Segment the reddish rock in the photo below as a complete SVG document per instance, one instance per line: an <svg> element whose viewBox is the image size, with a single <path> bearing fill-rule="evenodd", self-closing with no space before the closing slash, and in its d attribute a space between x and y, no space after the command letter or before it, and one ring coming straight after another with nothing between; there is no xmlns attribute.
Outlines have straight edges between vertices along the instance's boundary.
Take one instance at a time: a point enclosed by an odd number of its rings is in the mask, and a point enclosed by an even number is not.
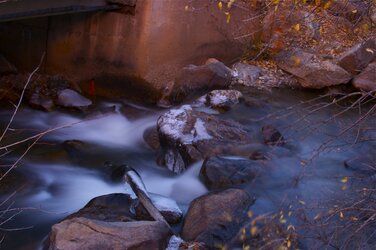
<svg viewBox="0 0 376 250"><path fill-rule="evenodd" d="M229 189L219 192L211 192L192 201L184 221L181 235L184 240L189 241L204 242L212 250L217 243L223 245L226 241L232 238L237 232L240 226L243 222L244 216L254 201L245 191L238 189Z"/></svg>
<svg viewBox="0 0 376 250"><path fill-rule="evenodd" d="M318 56L313 53L310 53L297 48L285 51L278 54L276 58L277 64L280 68L288 72L296 77L299 83L302 87L309 88L318 89L330 86L337 85L349 82L352 77L350 73L345 70L341 67L329 60L324 60Z"/></svg>
<svg viewBox="0 0 376 250"><path fill-rule="evenodd" d="M361 90L368 91L375 91L376 89L376 62L372 62L374 63L370 63L365 70L354 78L352 82L354 87L355 87Z"/></svg>
<svg viewBox="0 0 376 250"><path fill-rule="evenodd" d="M369 39L357 44L343 54L341 56L338 60L337 64L347 71L354 75L358 74L375 58L376 54L376 39Z"/></svg>

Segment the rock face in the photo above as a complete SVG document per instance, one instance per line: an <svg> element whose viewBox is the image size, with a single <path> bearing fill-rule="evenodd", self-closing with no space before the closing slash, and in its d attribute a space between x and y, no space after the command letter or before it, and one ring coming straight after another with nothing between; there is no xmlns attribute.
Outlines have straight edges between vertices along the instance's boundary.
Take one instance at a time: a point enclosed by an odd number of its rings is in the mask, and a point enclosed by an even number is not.
<svg viewBox="0 0 376 250"><path fill-rule="evenodd" d="M279 53L276 58L278 66L282 69L297 77L298 81L302 87L318 89L330 86L337 85L349 82L352 78L351 74L339 66L330 61L321 59L316 55L312 53L306 52L300 49L295 49L284 51Z"/></svg>
<svg viewBox="0 0 376 250"><path fill-rule="evenodd" d="M192 65L185 67L181 70L180 75L176 78L173 86L171 90L166 93L168 99L173 102L181 102L185 98L191 95L195 94L199 94L205 91L216 89L225 89L230 85L232 72L231 69L226 66L221 62L215 59L208 59L206 63L200 66Z"/></svg>
<svg viewBox="0 0 376 250"><path fill-rule="evenodd" d="M252 181L259 173L261 169L260 164L256 162L251 160L241 159L228 159L220 157L212 157L205 160L200 171L200 178L209 189L214 189L230 187L234 185L240 184Z"/></svg>
<svg viewBox="0 0 376 250"><path fill-rule="evenodd" d="M184 240L189 241L203 242L208 245L209 249L213 249L216 244L223 244L234 236L239 228L241 223L243 223L244 213L246 213L253 202L253 200L245 191L238 189L229 189L219 192L213 192L195 199L191 203L184 221L181 235Z"/></svg>
<svg viewBox="0 0 376 250"><path fill-rule="evenodd" d="M237 63L233 65L233 76L235 79L236 83L247 86L253 86L263 70L262 68L256 66L243 63Z"/></svg>
<svg viewBox="0 0 376 250"><path fill-rule="evenodd" d="M354 78L352 82L354 87L355 87L361 90L368 91L375 91L376 89L376 62L372 62L374 63L370 63L365 70Z"/></svg>
<svg viewBox="0 0 376 250"><path fill-rule="evenodd" d="M48 240L48 244L44 249L53 250L65 249L76 250L95 250L110 249L117 250L130 249L134 250L153 249L163 249L166 247L168 238L170 235L169 230L164 223L155 221L114 222L100 221L79 217L63 221L53 226Z"/></svg>
<svg viewBox="0 0 376 250"><path fill-rule="evenodd" d="M285 144L285 140L280 132L275 128L271 125L266 125L262 127L262 133L263 139L265 144L275 146L281 146Z"/></svg>
<svg viewBox="0 0 376 250"><path fill-rule="evenodd" d="M376 39L369 39L354 46L342 55L338 60L337 64L346 70L354 75L358 74L375 58L376 54Z"/></svg>
<svg viewBox="0 0 376 250"><path fill-rule="evenodd" d="M161 213L168 223L172 224L176 224L180 222L183 216L182 212L175 201L167 197L162 196L157 194L150 194L150 198L156 207ZM135 206L135 210L137 219L142 220L153 220L146 210L142 205L143 204L137 203L139 204Z"/></svg>
<svg viewBox="0 0 376 250"><path fill-rule="evenodd" d="M65 89L59 92L58 91L57 99L56 103L61 106L63 107L82 108L86 108L92 104L92 102L88 99L82 96L75 91L70 89Z"/></svg>
<svg viewBox="0 0 376 250"><path fill-rule="evenodd" d="M250 142L250 138L241 124L228 120L223 120L211 115L193 110L190 106L186 105L178 109L172 109L158 118L157 127L161 144L162 156L164 160L164 164L167 168L176 173L180 173L184 171L188 165L198 160L214 155L219 154L223 151L237 145L246 144Z"/></svg>

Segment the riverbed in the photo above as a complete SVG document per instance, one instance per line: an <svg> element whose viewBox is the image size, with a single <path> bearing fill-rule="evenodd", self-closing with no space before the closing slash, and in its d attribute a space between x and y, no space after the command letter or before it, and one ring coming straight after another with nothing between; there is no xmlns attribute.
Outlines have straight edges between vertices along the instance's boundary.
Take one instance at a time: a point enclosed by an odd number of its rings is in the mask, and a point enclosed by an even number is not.
<svg viewBox="0 0 376 250"><path fill-rule="evenodd" d="M29 152L14 171L18 172L27 177L25 183L19 181L14 187L16 192L1 208L23 208L22 212L1 227L9 229L2 244L6 249L38 249L47 235L52 225L81 208L94 197L105 194L114 193L131 192L130 188L121 181L111 179L105 166L126 164L136 169L140 174L149 192L160 194L175 199L183 211L187 210L192 200L208 192L205 186L198 177L202 162L195 163L185 172L178 176L161 167L156 164L156 153L144 142L143 134L146 129L156 125L157 118L167 110L130 103L125 100L96 100L96 107L91 113L59 110L48 113L22 106L14 121L5 143L14 141L64 125L68 127L47 133ZM344 178L353 175L353 171L344 167L345 160L371 156L375 154L375 143L371 140L361 143L353 143L359 134L359 130L350 131L337 139L339 133L351 125L359 115L359 109L350 110L334 118L344 107L340 105L333 105L313 111L333 100L328 97L318 98L323 92L309 92L300 90L280 89L267 90L241 89L245 99L229 111L222 113L206 108L197 108L201 111L209 112L224 119L232 119L244 125L252 138L253 143L246 146L235 155L223 155L237 159L247 158L255 151L265 154L266 160L261 161L268 173L257 177L254 181L240 186L245 189L257 199L251 209L254 214L276 213L282 208L299 206L307 209L307 216L314 217L322 211L323 205L327 206L353 188ZM286 146L274 147L264 145L261 134L261 127L270 123L281 132L287 141ZM1 157L2 164L11 164L23 153L24 147ZM74 140L84 143L84 150L67 150L63 142L68 140ZM12 109L2 109L0 115L0 122L3 128L11 115ZM298 218L292 215L287 220L287 224L299 224ZM1 200L8 197L13 190L8 187ZM374 137L374 132L369 131L361 136ZM305 247L314 243L307 241Z"/></svg>

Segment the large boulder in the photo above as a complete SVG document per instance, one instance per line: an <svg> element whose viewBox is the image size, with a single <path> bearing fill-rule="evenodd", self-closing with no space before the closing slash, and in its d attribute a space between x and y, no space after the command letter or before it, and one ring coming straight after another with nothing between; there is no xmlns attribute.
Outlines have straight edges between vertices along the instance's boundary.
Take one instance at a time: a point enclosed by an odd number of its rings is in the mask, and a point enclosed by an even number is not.
<svg viewBox="0 0 376 250"><path fill-rule="evenodd" d="M218 154L235 146L250 143L250 138L243 126L235 121L229 120L223 120L209 114L193 110L190 105L185 105L178 109L173 109L160 116L157 122L157 127L161 144L163 163L167 168L175 173L181 173L192 163L210 156Z"/></svg>
<svg viewBox="0 0 376 250"><path fill-rule="evenodd" d="M67 249L74 250L100 250L104 249L123 250L123 249L134 250L154 249L156 250L163 249L167 246L168 239L171 233L168 228L163 222L153 221L114 222L101 221L79 217L63 221L53 226L46 245L44 249L53 250Z"/></svg>
<svg viewBox="0 0 376 250"><path fill-rule="evenodd" d="M215 59L211 58L203 65L198 66L194 65L190 65L183 68L180 73L175 80L173 85L165 94L164 98L168 99L173 102L179 102L183 101L186 97L197 94L197 95L209 90L218 89L223 89L228 88L231 82L232 70L225 65L221 62Z"/></svg>
<svg viewBox="0 0 376 250"><path fill-rule="evenodd" d="M282 69L286 71L295 76L302 87L318 89L330 86L337 85L349 82L352 78L351 74L336 64L329 60L325 60L317 55L313 53L307 52L297 48L294 49L283 51L279 53L276 57L277 65Z"/></svg>
<svg viewBox="0 0 376 250"><path fill-rule="evenodd" d="M376 56L376 39L369 39L364 41L357 44L341 55L338 60L337 64L347 71L355 75L359 74Z"/></svg>
<svg viewBox="0 0 376 250"><path fill-rule="evenodd" d="M243 159L229 159L221 157L210 157L204 161L199 174L200 178L209 189L227 188L236 185L252 181L259 173L261 171L261 167L259 163L251 160Z"/></svg>
<svg viewBox="0 0 376 250"><path fill-rule="evenodd" d="M376 62L372 62L374 63L370 63L364 71L355 77L352 82L353 86L361 90L368 91L375 91L376 89Z"/></svg>
<svg viewBox="0 0 376 250"><path fill-rule="evenodd" d="M229 189L219 192L211 192L192 201L184 221L181 235L184 240L189 241L204 242L212 250L216 244L223 245L235 235L243 222L245 215L248 211L249 207L253 204L254 200L245 191L238 189Z"/></svg>

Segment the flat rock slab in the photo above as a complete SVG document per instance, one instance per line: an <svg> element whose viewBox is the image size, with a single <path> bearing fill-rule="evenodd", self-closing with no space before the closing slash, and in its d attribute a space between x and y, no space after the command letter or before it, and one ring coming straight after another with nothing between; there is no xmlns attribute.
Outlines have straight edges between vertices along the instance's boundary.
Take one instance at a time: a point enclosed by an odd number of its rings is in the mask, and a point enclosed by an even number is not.
<svg viewBox="0 0 376 250"><path fill-rule="evenodd" d="M107 222L79 217L70 219L54 225L48 239L45 249L52 250L59 250L63 249L76 250L101 250L105 249L120 250L128 249L129 250L142 250L147 249L154 250L164 249L167 245L170 234L169 230L164 223L155 221L116 222Z"/></svg>

